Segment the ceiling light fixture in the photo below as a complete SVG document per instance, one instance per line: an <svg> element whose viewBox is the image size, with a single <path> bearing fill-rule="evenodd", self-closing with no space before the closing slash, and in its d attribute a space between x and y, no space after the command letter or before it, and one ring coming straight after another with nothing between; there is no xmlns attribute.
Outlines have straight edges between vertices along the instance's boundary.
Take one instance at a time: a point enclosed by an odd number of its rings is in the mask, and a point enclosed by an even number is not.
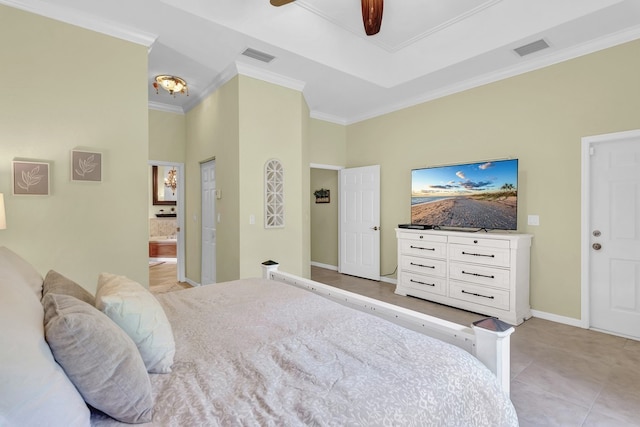
<svg viewBox="0 0 640 427"><path fill-rule="evenodd" d="M153 83L153 87L156 89L156 93L159 93L159 87L161 87L167 91L175 97L175 93L186 93L188 97L188 88L187 84L185 80L179 77L168 75L157 75Z"/></svg>

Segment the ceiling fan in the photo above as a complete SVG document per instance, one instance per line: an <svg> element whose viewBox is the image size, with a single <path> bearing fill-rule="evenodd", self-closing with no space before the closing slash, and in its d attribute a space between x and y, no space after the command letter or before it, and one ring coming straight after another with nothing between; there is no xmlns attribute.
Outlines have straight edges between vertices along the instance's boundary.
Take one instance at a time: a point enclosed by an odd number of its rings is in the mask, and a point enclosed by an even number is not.
<svg viewBox="0 0 640 427"><path fill-rule="evenodd" d="M369 36L377 34L380 30L383 12L383 0L361 0L363 22L366 34ZM270 0L271 5L280 7L296 0Z"/></svg>

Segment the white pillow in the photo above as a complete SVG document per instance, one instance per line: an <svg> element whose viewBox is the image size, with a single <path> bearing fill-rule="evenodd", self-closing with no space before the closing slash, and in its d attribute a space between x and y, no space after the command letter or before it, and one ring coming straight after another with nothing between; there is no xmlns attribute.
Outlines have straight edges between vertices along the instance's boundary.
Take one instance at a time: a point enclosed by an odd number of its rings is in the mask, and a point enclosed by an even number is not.
<svg viewBox="0 0 640 427"><path fill-rule="evenodd" d="M108 316L126 332L136 345L149 373L170 373L175 351L175 343L171 326L161 306L154 296L140 284L126 277L107 273L102 273L99 277L96 296L96 307Z"/></svg>
<svg viewBox="0 0 640 427"><path fill-rule="evenodd" d="M79 393L61 368L55 361L44 335L44 310L37 292L42 285L42 278L37 271L24 260L3 246L0 253L0 425L21 426L52 425L79 426L88 426L90 421L90 412ZM39 275L40 285L36 280Z"/></svg>

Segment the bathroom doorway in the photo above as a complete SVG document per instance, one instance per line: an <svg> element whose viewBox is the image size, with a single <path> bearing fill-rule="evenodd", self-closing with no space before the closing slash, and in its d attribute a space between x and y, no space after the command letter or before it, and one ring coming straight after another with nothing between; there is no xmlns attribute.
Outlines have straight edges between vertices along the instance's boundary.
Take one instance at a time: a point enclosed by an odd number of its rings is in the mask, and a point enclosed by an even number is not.
<svg viewBox="0 0 640 427"><path fill-rule="evenodd" d="M149 222L149 265L150 283L157 282L159 276L163 280L185 282L184 220L184 163L157 161L149 161Z"/></svg>

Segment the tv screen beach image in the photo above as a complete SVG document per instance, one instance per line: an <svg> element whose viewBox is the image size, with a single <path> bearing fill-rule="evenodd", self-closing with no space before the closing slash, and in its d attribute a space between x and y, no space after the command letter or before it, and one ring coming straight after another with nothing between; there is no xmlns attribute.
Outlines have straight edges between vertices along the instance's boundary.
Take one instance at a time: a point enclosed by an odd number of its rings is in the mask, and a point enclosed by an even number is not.
<svg viewBox="0 0 640 427"><path fill-rule="evenodd" d="M515 230L517 226L517 193L518 159L504 160L417 169L412 169L411 223L447 227L455 227L506 230Z"/></svg>

